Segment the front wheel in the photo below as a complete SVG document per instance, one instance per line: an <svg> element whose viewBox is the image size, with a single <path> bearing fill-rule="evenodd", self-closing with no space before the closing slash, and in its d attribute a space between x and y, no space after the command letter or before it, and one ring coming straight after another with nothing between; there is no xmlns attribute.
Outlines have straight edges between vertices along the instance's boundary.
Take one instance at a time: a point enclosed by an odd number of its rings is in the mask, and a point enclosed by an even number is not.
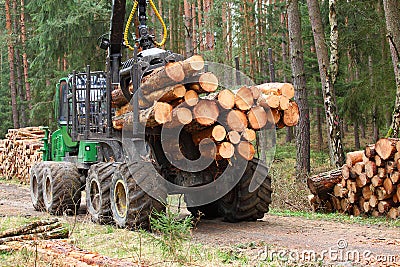
<svg viewBox="0 0 400 267"><path fill-rule="evenodd" d="M80 204L81 196L81 187L80 176L77 168L74 164L67 162L49 162L45 167L43 171L43 178L42 182L43 190L43 197L44 205L47 211L48 212L53 215L61 215L65 212L71 212L75 215Z"/></svg>
<svg viewBox="0 0 400 267"><path fill-rule="evenodd" d="M153 210L160 212L165 210L166 191L162 183L159 182L163 180L150 162L135 162L133 163L120 163L112 177L110 192L110 197L112 214L115 222L118 227L123 228L135 229L139 228L148 229L150 228L150 217ZM154 195L150 196L149 191L145 191L137 183L141 184L143 181L147 188L151 189ZM157 195L157 199L152 197Z"/></svg>
<svg viewBox="0 0 400 267"><path fill-rule="evenodd" d="M34 208L38 211L45 211L45 208L43 200L43 187L42 183L43 179L43 174L46 162L38 162L40 163L35 163L31 168L29 173L30 179L30 190L31 200Z"/></svg>
<svg viewBox="0 0 400 267"><path fill-rule="evenodd" d="M110 162L106 163L102 162L91 166L89 172L86 182L86 203L88 212L91 216L92 221L96 223L108 223L112 221L112 218L110 202L110 189L112 176L116 169L117 164Z"/></svg>

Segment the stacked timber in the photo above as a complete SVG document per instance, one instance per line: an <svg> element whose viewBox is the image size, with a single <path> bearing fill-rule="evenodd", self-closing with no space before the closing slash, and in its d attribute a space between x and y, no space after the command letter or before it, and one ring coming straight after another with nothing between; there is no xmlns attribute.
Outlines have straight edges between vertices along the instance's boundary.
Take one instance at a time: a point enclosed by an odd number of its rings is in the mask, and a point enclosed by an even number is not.
<svg viewBox="0 0 400 267"><path fill-rule="evenodd" d="M24 183L29 183L29 175L30 167L36 162L41 161L41 156L42 152L39 150L42 148L43 144L42 138L44 137L44 131L37 127L26 127L28 128L13 129L9 129L5 139L0 141L0 177L3 177L7 179L12 179L14 178Z"/></svg>
<svg viewBox="0 0 400 267"><path fill-rule="evenodd" d="M400 139L389 139L385 138L380 140L375 144L369 145L362 151L357 151L351 152L346 155L346 164L340 169L308 178L308 186L313 195L308 196L313 209L323 208L357 216L361 215L384 216L384 215L393 219L400 217Z"/></svg>
<svg viewBox="0 0 400 267"><path fill-rule="evenodd" d="M244 86L235 91L230 88L220 88L217 76L204 70L204 59L200 56L196 55L183 61L168 64L155 70L142 80L138 104L140 109L139 118L140 123L146 127L153 128L161 126L168 128L182 128L191 135L195 144L208 146L202 140L212 140L216 147L215 155L219 159L230 159L236 152L247 160L251 160L255 153L254 145L256 137L256 132L267 127L275 127L279 128L296 125L299 119L299 110L297 104L292 99L295 93L293 85L286 83L270 83L254 86ZM126 101L121 90L117 88L112 92L113 106L117 108L113 122L114 129L122 130L124 126L131 124L133 120L132 105Z"/></svg>

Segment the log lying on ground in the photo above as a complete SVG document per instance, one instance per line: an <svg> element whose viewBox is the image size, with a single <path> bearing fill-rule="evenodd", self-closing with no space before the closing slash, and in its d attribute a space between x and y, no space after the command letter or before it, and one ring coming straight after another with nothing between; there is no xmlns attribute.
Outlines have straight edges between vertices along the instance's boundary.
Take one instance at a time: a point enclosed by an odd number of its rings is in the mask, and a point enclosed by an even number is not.
<svg viewBox="0 0 400 267"><path fill-rule="evenodd" d="M11 229L6 230L0 233L0 244L3 244L9 242L26 240L47 239L55 239L66 238L70 235L68 229L64 228L61 223L59 223L58 219L51 219L49 220L37 221L17 228Z"/></svg>
<svg viewBox="0 0 400 267"><path fill-rule="evenodd" d="M356 216L385 216L395 219L399 217L400 201L400 169L395 159L400 143L399 139L381 139L375 144L369 145L362 151L349 152L346 156L346 163L342 168L342 178L334 184L332 197L327 197L326 200L331 205L339 212L344 212ZM320 195L325 196L324 186L320 188L309 182L309 190L320 199ZM316 181L325 183L332 187L331 178L324 173L317 176ZM313 208L316 203L312 203Z"/></svg>
<svg viewBox="0 0 400 267"><path fill-rule="evenodd" d="M340 169L336 169L338 170L335 170L319 174L308 178L307 180L307 184L312 194L316 195L317 196L321 199L325 200L331 197L332 195L334 186L339 183L342 179L342 170Z"/></svg>
<svg viewBox="0 0 400 267"><path fill-rule="evenodd" d="M52 266L75 267L101 266L104 267L133 267L138 265L135 263L120 259L107 257L96 252L93 252L81 249L71 244L64 240L35 240L35 244L33 246L31 242L15 242L7 244L6 248L8 252L12 252L22 250L29 253L31 255L36 255L38 262L42 261L47 263L51 263ZM0 245L0 253L2 251Z"/></svg>

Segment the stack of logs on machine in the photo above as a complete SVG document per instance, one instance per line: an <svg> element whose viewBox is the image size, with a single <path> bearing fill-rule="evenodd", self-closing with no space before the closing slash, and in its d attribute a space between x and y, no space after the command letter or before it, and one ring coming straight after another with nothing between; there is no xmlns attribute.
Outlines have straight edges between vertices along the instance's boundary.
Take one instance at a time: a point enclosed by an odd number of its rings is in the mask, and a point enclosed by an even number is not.
<svg viewBox="0 0 400 267"><path fill-rule="evenodd" d="M141 94L138 101L140 110L139 121L146 127L152 128L161 125L168 128L182 127L192 135L193 142L197 145L206 138L211 138L215 143L218 151L214 154L218 157L228 159L232 157L236 151L247 160L251 160L255 153L253 142L256 138L256 132L268 125L279 128L296 125L299 118L299 110L297 104L292 99L294 95L294 87L287 83L269 83L256 86L244 86L237 90L229 90L233 88L220 88L217 76L213 73L204 71L205 62L201 56L196 55L183 61L171 63L157 69L142 79L141 88ZM117 88L112 92L113 106L117 110L113 121L114 129L122 130L124 126L132 122L132 105L126 101L121 89ZM266 112L270 109L271 113Z"/></svg>
<svg viewBox="0 0 400 267"><path fill-rule="evenodd" d="M343 213L347 213L355 216L366 215L371 215L375 217L382 216L386 216L395 219L400 216L400 139L389 139L385 138L379 140L376 144L368 145L364 151L359 151L351 152L346 155L346 164L340 169L320 174L312 177L308 179L308 187L313 195L308 196L310 203L314 210L337 211Z"/></svg>
<svg viewBox="0 0 400 267"><path fill-rule="evenodd" d="M0 177L3 177L7 179L16 179L23 183L29 183L29 171L31 166L36 162L41 161L42 153L40 149L43 145L42 139L44 136L44 131L37 127L26 127L28 128L13 129L9 129L6 135L6 139L0 140Z"/></svg>

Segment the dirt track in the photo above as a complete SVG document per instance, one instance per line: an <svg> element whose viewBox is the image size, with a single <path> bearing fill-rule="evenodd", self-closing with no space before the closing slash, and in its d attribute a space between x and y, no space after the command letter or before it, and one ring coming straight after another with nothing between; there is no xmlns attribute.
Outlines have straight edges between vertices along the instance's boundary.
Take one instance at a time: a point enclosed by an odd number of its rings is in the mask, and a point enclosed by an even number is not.
<svg viewBox="0 0 400 267"><path fill-rule="evenodd" d="M301 253L304 250L312 250L318 253L330 249L336 251L339 247L347 244L343 251L358 251L362 254L369 251L375 256L393 256L390 261L396 260L400 264L400 229L376 225L360 225L292 217L276 216L267 214L262 221L232 224L223 222L219 220L204 220L199 223L193 234L195 241L214 246L225 247L230 247L234 245L245 250L252 250L252 254L256 257L265 252L265 246L269 247L270 251L283 249ZM16 185L0 183L0 217L9 216L44 216L44 213L36 212L31 205L28 188Z"/></svg>

